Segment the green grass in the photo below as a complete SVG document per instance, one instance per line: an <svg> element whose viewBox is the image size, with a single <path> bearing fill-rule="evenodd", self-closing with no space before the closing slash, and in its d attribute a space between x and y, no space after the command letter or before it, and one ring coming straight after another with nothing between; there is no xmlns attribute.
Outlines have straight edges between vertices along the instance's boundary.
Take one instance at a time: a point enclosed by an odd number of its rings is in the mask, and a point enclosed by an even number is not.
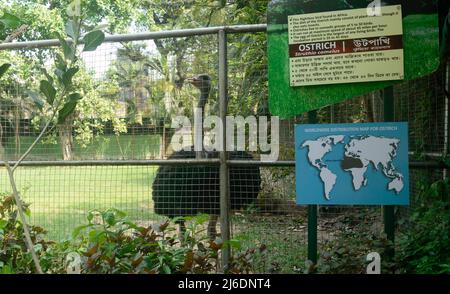
<svg viewBox="0 0 450 294"><path fill-rule="evenodd" d="M98 137L85 147L75 142L74 151L75 159L81 160L84 159L147 159L159 157L160 135L123 135L119 136L109 135L103 135ZM30 155L28 159L41 160L62 160L62 155L60 145L56 142L52 143L44 141L36 146ZM14 158L16 153L21 154L33 143L36 137L28 136L22 136L20 139L20 151L16 146L14 138L10 138L8 142L5 146L6 154L9 158Z"/></svg>
<svg viewBox="0 0 450 294"><path fill-rule="evenodd" d="M25 201L31 204L31 222L41 226L49 231L49 237L53 239L62 239L68 237L76 226L86 222L86 214L93 209L99 209L116 208L125 212L132 220L146 222L160 218L153 213L152 192L151 187L156 171L156 167L116 166L118 167L51 167L39 168L19 167L16 173L16 181ZM0 185L2 192L11 191L5 169L0 169Z"/></svg>
<svg viewBox="0 0 450 294"><path fill-rule="evenodd" d="M41 226L49 231L49 237L53 239L62 239L68 237L76 226L86 222L86 214L93 209L100 209L115 208L125 211L132 220L139 221L147 221L158 218L153 212L152 194L151 187L157 167L116 166L110 167L91 166L87 167L41 167L35 168L19 167L16 173L17 185L25 201L31 204L31 222ZM142 135L134 136L128 135L118 136L111 135L97 137L92 143L85 147L76 144L74 149L75 159L144 159L155 158L159 157L160 135ZM38 144L27 159L32 160L61 160L62 156L59 144L53 144L44 141ZM5 169L0 169L0 192L10 192L10 186ZM11 138L5 147L7 159L17 158L15 147L14 138ZM22 154L34 141L36 137L20 137L21 147L17 154Z"/></svg>

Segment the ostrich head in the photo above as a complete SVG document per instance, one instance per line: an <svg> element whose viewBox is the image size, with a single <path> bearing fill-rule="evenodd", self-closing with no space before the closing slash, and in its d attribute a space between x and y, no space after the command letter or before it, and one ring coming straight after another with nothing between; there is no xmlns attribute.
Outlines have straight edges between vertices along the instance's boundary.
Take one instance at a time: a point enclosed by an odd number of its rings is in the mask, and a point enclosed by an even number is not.
<svg viewBox="0 0 450 294"><path fill-rule="evenodd" d="M198 107L204 109L205 106L210 93L211 87L211 79L209 75L205 74L201 74L194 77L187 79L187 81L200 90L200 98L198 102Z"/></svg>

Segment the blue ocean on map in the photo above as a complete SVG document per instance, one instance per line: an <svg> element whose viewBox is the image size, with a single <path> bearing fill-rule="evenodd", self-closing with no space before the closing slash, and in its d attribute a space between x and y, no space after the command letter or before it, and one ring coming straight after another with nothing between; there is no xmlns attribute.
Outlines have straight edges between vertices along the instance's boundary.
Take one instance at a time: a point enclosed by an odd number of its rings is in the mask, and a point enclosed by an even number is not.
<svg viewBox="0 0 450 294"><path fill-rule="evenodd" d="M297 204L334 205L409 205L409 173L408 150L408 123L371 123L369 124L345 124L297 125L295 131Z"/></svg>

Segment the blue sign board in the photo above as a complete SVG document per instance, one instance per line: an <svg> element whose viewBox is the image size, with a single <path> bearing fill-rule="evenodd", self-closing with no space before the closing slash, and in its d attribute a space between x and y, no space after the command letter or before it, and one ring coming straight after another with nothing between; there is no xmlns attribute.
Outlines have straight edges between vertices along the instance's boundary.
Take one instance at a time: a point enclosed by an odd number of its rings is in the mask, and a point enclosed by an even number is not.
<svg viewBox="0 0 450 294"><path fill-rule="evenodd" d="M409 205L409 173L408 150L408 123L369 123L367 124L343 124L297 125L295 130L296 166L296 184L297 204L338 205Z"/></svg>

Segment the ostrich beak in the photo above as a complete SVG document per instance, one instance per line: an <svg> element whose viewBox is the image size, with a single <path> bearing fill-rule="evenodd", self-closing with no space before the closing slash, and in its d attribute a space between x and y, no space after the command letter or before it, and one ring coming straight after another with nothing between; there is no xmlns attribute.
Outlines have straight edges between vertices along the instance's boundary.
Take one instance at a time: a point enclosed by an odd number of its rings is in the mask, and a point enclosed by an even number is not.
<svg viewBox="0 0 450 294"><path fill-rule="evenodd" d="M187 78L186 81L196 87L199 87L201 82L200 79L199 79L196 77L190 77L192 78Z"/></svg>

